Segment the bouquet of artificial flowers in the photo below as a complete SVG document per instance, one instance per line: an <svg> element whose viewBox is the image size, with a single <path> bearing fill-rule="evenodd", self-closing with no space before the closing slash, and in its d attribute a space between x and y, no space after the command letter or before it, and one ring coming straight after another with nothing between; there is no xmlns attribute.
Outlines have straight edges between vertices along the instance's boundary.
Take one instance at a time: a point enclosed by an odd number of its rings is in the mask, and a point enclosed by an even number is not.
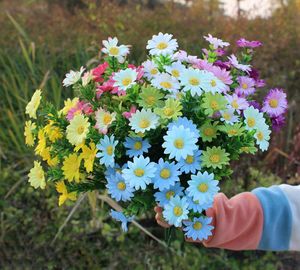
<svg viewBox="0 0 300 270"><path fill-rule="evenodd" d="M205 215L205 211L212 206L214 196L219 192L219 181L229 179L231 174L230 163L244 153L253 154L259 149L263 151L268 149L271 131L271 127L275 128L282 126L287 105L286 94L280 89L271 89L261 104L254 99L255 92L266 85L251 64L254 48L263 45L259 42L240 39L236 44L242 49L238 55L225 56L229 43L208 35L204 37L209 44L208 48L202 50L201 57L189 55L185 51L179 50L177 41L172 35L159 33L149 40L146 48L150 51L148 59L139 66L129 64L126 58L129 53L129 46L119 45L116 37L103 41L102 51L105 57L102 63L90 70L70 71L62 82L64 86L73 88L75 95L74 99L67 99L62 109L58 110L50 103L42 100L42 91L37 89L25 110L31 119L25 122L25 134L26 144L33 147L38 158L29 174L29 182L33 187L42 189L55 187L59 195L59 206L67 200L75 201L79 193L96 190L108 194L124 208L123 212L111 211L111 216L122 222L122 228L127 231L127 223L157 205L162 207L165 220L176 227L183 227L186 236L198 240L208 239L212 232L211 219Z"/></svg>

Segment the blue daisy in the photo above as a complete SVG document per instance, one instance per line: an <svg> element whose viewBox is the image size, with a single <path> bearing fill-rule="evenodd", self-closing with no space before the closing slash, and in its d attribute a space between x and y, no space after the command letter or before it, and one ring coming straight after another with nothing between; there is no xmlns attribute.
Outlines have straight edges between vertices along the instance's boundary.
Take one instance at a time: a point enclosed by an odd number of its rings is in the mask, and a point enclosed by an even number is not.
<svg viewBox="0 0 300 270"><path fill-rule="evenodd" d="M142 156L138 156L140 157L135 157L133 158L133 162L128 161L127 166L128 167L122 170L123 176L126 181L130 186L135 188L136 190L140 189L144 190L146 189L146 185L150 184L155 175L156 170L155 163L150 161L149 157L145 158Z"/></svg>
<svg viewBox="0 0 300 270"><path fill-rule="evenodd" d="M167 204L165 204L163 214L164 219L171 225L173 225L176 227L180 227L182 223L183 220L188 219L188 212L189 214L188 207L187 198L185 197L180 198L180 196L176 195L175 197L171 197L171 198Z"/></svg>
<svg viewBox="0 0 300 270"><path fill-rule="evenodd" d="M143 153L148 153L148 149L149 149L151 145L149 143L147 139L143 140L143 139L138 137L134 138L130 137L127 137L125 141L124 146L129 150L126 150L126 154L130 157L139 156L139 155L143 155Z"/></svg>
<svg viewBox="0 0 300 270"><path fill-rule="evenodd" d="M108 181L106 186L108 190L108 192L111 196L113 198L117 201L123 200L121 201L130 201L133 196L134 189L127 184L125 180L120 173L115 173L114 177L111 177L107 178L107 182Z"/></svg>
<svg viewBox="0 0 300 270"><path fill-rule="evenodd" d="M193 210L196 213L201 213L201 212L206 210L212 207L213 203L213 198L210 202L206 203L202 203L197 200L193 200L193 198L188 196L187 195L188 203L188 208L189 210Z"/></svg>
<svg viewBox="0 0 300 270"><path fill-rule="evenodd" d="M132 222L134 218L134 216L130 217L126 217L122 212L118 212L118 211L111 210L110 215L112 218L116 220L121 222L121 226L123 231L126 232L128 231L127 223L130 222Z"/></svg>
<svg viewBox="0 0 300 270"><path fill-rule="evenodd" d="M115 163L113 167L107 167L106 170L104 174L106 179L109 180L110 180L116 177L117 172L118 173L120 174L123 171L121 170L127 166L127 164L124 164L122 168L121 168L119 164Z"/></svg>
<svg viewBox="0 0 300 270"><path fill-rule="evenodd" d="M213 173L209 174L205 171L203 174L199 171L197 175L192 175L191 178L192 180L188 181L189 187L186 189L187 195L193 198L193 200L198 201L202 203L210 203L214 197L218 192L220 189L218 186L219 181L215 180L214 179L214 175Z"/></svg>
<svg viewBox="0 0 300 270"><path fill-rule="evenodd" d="M191 238L195 241L198 240L200 241L209 239L207 238L212 235L212 231L214 227L210 225L212 221L212 217L205 217L203 216L198 218L196 217L192 220L194 221L183 221L184 226L183 231L185 231L185 236L189 238Z"/></svg>
<svg viewBox="0 0 300 270"><path fill-rule="evenodd" d="M184 189L181 185L180 187L180 183L177 183L173 186L169 187L169 188L162 191L156 192L154 195L156 202L158 202L161 207L165 207L163 206L168 203L171 198L177 195L181 196L184 195L183 190Z"/></svg>
<svg viewBox="0 0 300 270"><path fill-rule="evenodd" d="M196 125L194 124L192 120L188 120L188 118L184 117L179 117L177 120L172 122L168 124L168 130L170 130L175 126L179 127L181 125L185 128L189 128L192 133L194 133L195 138L198 139L200 136L199 130L198 130Z"/></svg>
<svg viewBox="0 0 300 270"><path fill-rule="evenodd" d="M154 180L153 178L154 188L158 188L161 191L168 188L173 185L180 180L179 175L181 174L180 170L180 166L174 162L170 163L169 162L165 162L162 158L160 158L158 164L156 164L156 170L155 177Z"/></svg>
<svg viewBox="0 0 300 270"><path fill-rule="evenodd" d="M194 152L193 155L187 155L187 157L185 159L181 158L178 164L182 167L180 169L182 173L191 173L195 174L197 170L200 170L201 168L201 158L200 158L202 151L200 150L198 150Z"/></svg>
<svg viewBox="0 0 300 270"><path fill-rule="evenodd" d="M115 163L114 157L115 159L115 153L114 153L116 145L118 144L118 143L117 139L115 142L114 137L114 136L109 137L106 135L101 139L99 144L97 144L97 149L99 149L101 151L96 154L96 157L100 158L100 164L104 164L107 167L113 167Z"/></svg>
<svg viewBox="0 0 300 270"><path fill-rule="evenodd" d="M193 151L197 150L197 138L195 138L194 132L193 132L188 128L184 128L184 126L180 125L179 127L175 126L173 126L169 131L168 129L167 133L168 134L163 137L165 141L162 146L165 148L164 153L169 155L171 159L174 158L178 161L182 158L186 159L188 155L193 155Z"/></svg>

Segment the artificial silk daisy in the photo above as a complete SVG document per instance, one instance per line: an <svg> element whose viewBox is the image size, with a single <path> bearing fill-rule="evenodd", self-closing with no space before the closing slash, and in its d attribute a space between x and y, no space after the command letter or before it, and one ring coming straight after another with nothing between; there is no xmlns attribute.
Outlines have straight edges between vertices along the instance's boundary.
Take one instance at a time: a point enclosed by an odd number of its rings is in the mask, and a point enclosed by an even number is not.
<svg viewBox="0 0 300 270"><path fill-rule="evenodd" d="M147 48L149 51L150 55L162 55L166 56L167 55L171 55L177 50L178 44L176 39L172 39L173 35L171 34L164 34L160 32L158 35L153 35L152 39L148 41L146 49Z"/></svg>
<svg viewBox="0 0 300 270"><path fill-rule="evenodd" d="M221 68L217 66L213 66L208 70L211 72L220 80L227 86L223 91L224 92L229 89L228 85L231 85L233 83L231 74L229 73L231 72L223 68Z"/></svg>
<svg viewBox="0 0 300 270"><path fill-rule="evenodd" d="M191 210L196 213L202 213L202 211L204 211L212 207L213 205L213 197L210 202L206 203L201 202L198 200L194 200L192 197L188 196L187 197L189 206L188 207L189 210Z"/></svg>
<svg viewBox="0 0 300 270"><path fill-rule="evenodd" d="M161 157L158 162L158 164L156 164L156 171L155 176L153 180L154 186L154 188L158 188L161 191L167 189L171 186L175 185L175 183L179 181L179 176L181 173L179 169L181 167L173 161L172 163L164 161Z"/></svg>
<svg viewBox="0 0 300 270"><path fill-rule="evenodd" d="M209 173L205 171L204 173L198 172L197 175L191 175L191 180L187 182L189 186L186 190L187 195L193 198L193 200L198 201L201 203L211 203L211 202L220 189L218 186L219 181L218 181L214 179L214 175L213 173L209 174Z"/></svg>
<svg viewBox="0 0 300 270"><path fill-rule="evenodd" d="M66 136L69 142L73 145L78 145L82 143L83 143L86 138L89 131L90 123L88 122L88 118L85 118L83 115L79 114L81 115L76 115L70 122L66 129L67 136L66 134Z"/></svg>
<svg viewBox="0 0 300 270"><path fill-rule="evenodd" d="M229 157L228 159L229 154L223 149L221 147L217 147L213 146L212 148L208 147L207 147L205 151L202 152L202 158L201 156L202 162L202 166L205 167L209 168L211 167L214 169L218 168L221 169L223 165L225 165L229 164Z"/></svg>
<svg viewBox="0 0 300 270"><path fill-rule="evenodd" d="M238 96L238 95L234 93L233 95L226 95L226 98L230 107L231 107L239 113L243 110L244 110L249 107L249 104L246 98Z"/></svg>
<svg viewBox="0 0 300 270"><path fill-rule="evenodd" d="M36 128L36 124L34 123L30 120L25 122L24 134L25 138L25 144L29 146L33 146L34 145L35 137L33 133L33 132Z"/></svg>
<svg viewBox="0 0 300 270"><path fill-rule="evenodd" d="M130 88L134 85L136 84L136 82L138 74L136 70L129 68L128 68L124 70L121 70L113 75L114 85L112 86L117 87L122 90L125 91Z"/></svg>
<svg viewBox="0 0 300 270"><path fill-rule="evenodd" d="M207 238L212 235L212 231L214 227L210 225L212 221L212 217L206 217L202 216L200 217L194 217L193 221L185 221L183 222L184 226L183 231L185 231L185 236L188 238L192 238L194 242L195 241L197 240L201 241L209 239Z"/></svg>
<svg viewBox="0 0 300 270"><path fill-rule="evenodd" d="M137 110L136 113L133 114L129 120L129 124L133 130L137 133L141 132L142 133L151 129L153 129L157 126L159 117L149 109L145 110L145 109L140 110L142 111Z"/></svg>
<svg viewBox="0 0 300 270"><path fill-rule="evenodd" d="M162 119L171 119L175 120L180 116L182 115L181 109L182 111L182 106L179 100L176 100L172 98L168 98L165 102L165 104L163 108L157 108L153 111L158 115L161 116Z"/></svg>
<svg viewBox="0 0 300 270"><path fill-rule="evenodd" d="M251 106L244 110L244 115L245 119L244 121L246 125L245 129L246 128L248 130L252 130L258 128L256 127L262 124L265 123L265 118L263 117L263 113L259 112L259 110L254 108L255 107Z"/></svg>
<svg viewBox="0 0 300 270"><path fill-rule="evenodd" d="M223 121L228 124L234 124L234 123L239 121L239 120L238 116L234 114L235 110L232 108L228 108L225 110L220 111L221 115L221 116L220 120Z"/></svg>
<svg viewBox="0 0 300 270"><path fill-rule="evenodd" d="M39 155L41 155L46 147L47 142L44 130L42 129L41 128L38 132L38 141L37 145L35 149L35 153Z"/></svg>
<svg viewBox="0 0 300 270"><path fill-rule="evenodd" d="M231 65L237 69L247 72L250 72L251 68L251 66L250 65L240 64L238 61L237 57L233 54L229 57L228 58L229 60Z"/></svg>
<svg viewBox="0 0 300 270"><path fill-rule="evenodd" d="M112 218L116 220L121 222L121 226L123 231L126 232L128 231L128 227L127 226L128 222L132 222L134 218L133 216L129 217L127 217L121 212L116 211L112 210L111 209L110 215Z"/></svg>
<svg viewBox="0 0 300 270"><path fill-rule="evenodd" d="M167 189L162 190L164 191L159 191L155 193L154 192L155 201L158 202L161 207L163 207L169 202L171 198L177 196L175 195L182 196L183 194L183 190L184 188L179 184L181 183L176 183L176 184L172 186Z"/></svg>
<svg viewBox="0 0 300 270"><path fill-rule="evenodd" d="M162 93L156 88L149 86L147 87L142 87L141 93L140 93L138 101L137 101L139 105L143 107L143 108L147 108L162 107L164 103L161 99L164 97L164 94Z"/></svg>
<svg viewBox="0 0 300 270"><path fill-rule="evenodd" d="M172 122L168 124L168 130L170 130L174 127L172 126L178 126L176 127L183 126L185 128L191 129L190 130L193 134L193 135L197 140L200 136L199 131L197 127L193 122L194 121L187 119L189 118L183 117L179 117L177 120Z"/></svg>
<svg viewBox="0 0 300 270"><path fill-rule="evenodd" d="M142 153L148 153L148 149L152 146L149 143L148 139L143 139L139 137L127 137L124 143L124 146L129 150L126 150L126 154L130 157L139 156L144 154Z"/></svg>
<svg viewBox="0 0 300 270"><path fill-rule="evenodd" d="M47 137L52 143L62 138L63 136L63 134L61 130L58 126L55 126L54 122L50 121L51 122L44 127L44 131L47 136Z"/></svg>
<svg viewBox="0 0 300 270"><path fill-rule="evenodd" d="M167 224L173 225L176 227L181 227L182 223L182 221L187 219L188 217L188 212L189 214L188 207L187 198L185 197L179 198L181 197L177 195L175 196L170 198L169 202L168 203L164 205L163 218L169 223Z"/></svg>
<svg viewBox="0 0 300 270"><path fill-rule="evenodd" d="M144 69L144 76L148 79L150 80L159 73L158 67L157 64L150 60L148 60L144 62L143 61L142 65Z"/></svg>
<svg viewBox="0 0 300 270"><path fill-rule="evenodd" d="M201 134L201 138L203 142L210 142L217 137L218 133L218 127L219 129L218 122L216 122L206 121L200 128Z"/></svg>
<svg viewBox="0 0 300 270"><path fill-rule="evenodd" d="M70 192L70 194L67 190L67 188L63 180L58 182L57 182L55 186L58 193L60 193L59 198L58 205L60 206L65 203L66 200L76 201L77 197L77 193L75 192Z"/></svg>
<svg viewBox="0 0 300 270"><path fill-rule="evenodd" d="M215 49L226 47L230 45L230 43L226 42L225 42L222 40L214 37L210 34L207 35L209 36L204 36L204 39L210 43L213 47Z"/></svg>
<svg viewBox="0 0 300 270"><path fill-rule="evenodd" d="M165 68L168 73L174 77L178 79L180 78L182 73L185 69L185 66L179 61L175 61L177 62L173 62L170 66L166 66Z"/></svg>
<svg viewBox="0 0 300 270"><path fill-rule="evenodd" d="M193 155L194 151L197 150L197 140L195 137L193 132L188 128L184 128L184 126L180 125L179 127L175 126L173 126L169 131L168 129L167 133L168 134L163 137L165 142L162 144L163 148L165 148L164 152L165 154L169 154L170 159L174 158L178 161L182 158L186 159L188 155Z"/></svg>
<svg viewBox="0 0 300 270"><path fill-rule="evenodd" d="M264 123L258 125L256 129L256 133L254 135L257 144L262 151L266 151L268 149L269 145L270 136L271 132L268 125Z"/></svg>
<svg viewBox="0 0 300 270"><path fill-rule="evenodd" d="M103 43L104 48L102 48L102 52L112 57L116 57L118 60L118 62L123 63L125 59L125 58L129 52L129 47L125 45L118 45L118 40L115 36L114 38L109 37L108 40L104 40Z"/></svg>
<svg viewBox="0 0 300 270"><path fill-rule="evenodd" d="M224 123L226 124L221 126L220 125L219 130L225 133L230 137L236 136L240 136L244 134L245 129L246 128L242 127L242 123L238 123L230 124Z"/></svg>
<svg viewBox="0 0 300 270"><path fill-rule="evenodd" d="M161 73L157 75L152 79L151 83L154 87L168 91L172 93L172 92L176 92L180 89L180 85L177 79L167 73Z"/></svg>
<svg viewBox="0 0 300 270"><path fill-rule="evenodd" d="M42 91L39 89L37 90L36 90L32 97L30 101L27 105L25 111L25 113L29 115L30 118L36 119L36 112L40 104L41 99L41 95Z"/></svg>
<svg viewBox="0 0 300 270"><path fill-rule="evenodd" d="M202 106L205 110L204 111L208 116L212 116L215 112L226 109L227 105L227 101L224 96L218 93L214 94L210 93L205 93Z"/></svg>
<svg viewBox="0 0 300 270"><path fill-rule="evenodd" d="M32 187L33 187L36 189L38 188L45 189L46 183L45 178L45 174L40 162L36 161L34 161L34 166L30 171L28 175L28 181Z"/></svg>
<svg viewBox="0 0 300 270"><path fill-rule="evenodd" d="M149 157L145 158L142 156L138 156L140 157L135 157L133 158L133 162L129 161L128 160L127 166L129 167L122 170L122 171L124 179L128 182L130 186L135 188L136 190L140 189L144 190L146 189L146 185L150 184L155 175L156 170L155 163L151 162L150 161Z"/></svg>
<svg viewBox="0 0 300 270"><path fill-rule="evenodd" d="M100 150L96 155L97 158L100 158L99 162L107 167L113 167L115 163L115 148L118 143L117 139L116 141L113 134L109 137L106 135L101 139L99 144L96 145L98 150Z"/></svg>
<svg viewBox="0 0 300 270"><path fill-rule="evenodd" d="M255 81L251 78L247 76L239 76L237 80L239 84L239 86L235 89L235 93L239 96L247 96L253 94L255 91Z"/></svg>
<svg viewBox="0 0 300 270"><path fill-rule="evenodd" d="M64 159L62 169L64 175L66 179L70 182L74 181L78 183L80 180L80 171L81 157L74 153L69 155Z"/></svg>
<svg viewBox="0 0 300 270"><path fill-rule="evenodd" d="M284 93L282 89L271 89L265 99L263 105L262 111L266 112L269 116L274 117L284 114L287 108L287 104L286 93Z"/></svg>
<svg viewBox="0 0 300 270"><path fill-rule="evenodd" d="M76 83L80 80L82 75L85 70L84 66L83 68L82 66L79 71L75 71L71 70L70 72L66 74L65 79L63 81L63 86L67 87L75 84Z"/></svg>
<svg viewBox="0 0 300 270"><path fill-rule="evenodd" d="M117 201L130 201L134 194L133 193L134 189L131 187L129 185L122 176L123 175L119 173L115 173L113 177L111 177L107 178L107 184L106 186L111 197L115 199Z"/></svg>
<svg viewBox="0 0 300 270"><path fill-rule="evenodd" d="M204 85L203 88L204 91L206 92L217 93L224 92L227 88L225 84L212 73L210 72L208 72L208 81L209 83Z"/></svg>
<svg viewBox="0 0 300 270"><path fill-rule="evenodd" d="M93 167L95 158L97 153L97 149L95 143L91 142L90 142L89 146L85 145L82 146L82 152L80 156L84 161L84 166L86 170L88 173L93 171Z"/></svg>
<svg viewBox="0 0 300 270"><path fill-rule="evenodd" d="M201 169L201 160L200 158L201 154L201 150L197 150L191 155L186 155L188 156L184 159L180 159L179 163L178 163L180 167L180 171L187 174L189 173L193 173L193 175L196 171Z"/></svg>
<svg viewBox="0 0 300 270"><path fill-rule="evenodd" d="M100 133L105 134L108 132L108 127L114 122L116 118L116 114L115 112L111 113L101 108L100 108L95 112L95 116L96 122L95 126L99 131Z"/></svg>

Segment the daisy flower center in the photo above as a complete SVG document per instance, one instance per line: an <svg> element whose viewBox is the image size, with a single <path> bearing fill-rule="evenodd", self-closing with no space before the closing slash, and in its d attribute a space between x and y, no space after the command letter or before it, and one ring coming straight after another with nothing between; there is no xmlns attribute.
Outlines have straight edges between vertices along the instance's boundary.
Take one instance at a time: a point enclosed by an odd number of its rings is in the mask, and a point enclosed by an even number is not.
<svg viewBox="0 0 300 270"><path fill-rule="evenodd" d="M125 182L121 181L119 183L118 181L117 187L118 189L123 191L124 190L126 189L126 185Z"/></svg>
<svg viewBox="0 0 300 270"><path fill-rule="evenodd" d="M228 121L231 119L231 115L228 113L226 111L223 115L223 118Z"/></svg>
<svg viewBox="0 0 300 270"><path fill-rule="evenodd" d="M138 177L142 177L144 175L145 171L142 169L138 168L134 170L134 174Z"/></svg>
<svg viewBox="0 0 300 270"><path fill-rule="evenodd" d="M156 75L158 72L159 71L155 68L154 68L150 70L151 75Z"/></svg>
<svg viewBox="0 0 300 270"><path fill-rule="evenodd" d="M178 217L182 215L183 211L183 209L179 206L175 206L173 210L174 215Z"/></svg>
<svg viewBox="0 0 300 270"><path fill-rule="evenodd" d="M171 108L166 108L164 109L164 113L166 116L170 116L174 114L174 110Z"/></svg>
<svg viewBox="0 0 300 270"><path fill-rule="evenodd" d="M84 126L79 126L77 129L77 131L79 135L83 134L84 130L85 130Z"/></svg>
<svg viewBox="0 0 300 270"><path fill-rule="evenodd" d="M169 45L165 42L162 42L158 43L156 47L158 48L156 49L162 50L166 49L168 46Z"/></svg>
<svg viewBox="0 0 300 270"><path fill-rule="evenodd" d="M140 128L148 128L150 124L150 121L147 119L142 119L139 124Z"/></svg>
<svg viewBox="0 0 300 270"><path fill-rule="evenodd" d="M269 102L270 107L275 108L279 107L278 106L278 100L274 99L270 99Z"/></svg>
<svg viewBox="0 0 300 270"><path fill-rule="evenodd" d="M212 101L211 101L210 105L213 110L217 110L219 107L218 102L214 100Z"/></svg>
<svg viewBox="0 0 300 270"><path fill-rule="evenodd" d="M264 136L262 132L258 132L257 135L258 140L261 141L264 139Z"/></svg>
<svg viewBox="0 0 300 270"><path fill-rule="evenodd" d="M171 197L175 195L175 192L173 191L169 191L166 193L166 197L169 201Z"/></svg>
<svg viewBox="0 0 300 270"><path fill-rule="evenodd" d="M250 128L254 127L256 122L254 118L252 117L253 118L248 118L247 121L247 123Z"/></svg>
<svg viewBox="0 0 300 270"><path fill-rule="evenodd" d="M109 114L104 114L103 118L103 122L106 126L107 125L111 122L112 118L113 117Z"/></svg>
<svg viewBox="0 0 300 270"><path fill-rule="evenodd" d="M169 89L172 88L172 84L170 82L164 81L166 82L161 82L160 85L165 88Z"/></svg>
<svg viewBox="0 0 300 270"><path fill-rule="evenodd" d="M38 171L37 173L37 177L38 179L42 179L44 176L44 175L43 171Z"/></svg>
<svg viewBox="0 0 300 270"><path fill-rule="evenodd" d="M180 72L177 70L172 70L172 72L171 72L174 77L178 78L180 76Z"/></svg>
<svg viewBox="0 0 300 270"><path fill-rule="evenodd" d="M125 77L122 81L122 84L125 86L127 86L132 83L132 79L128 77L126 79Z"/></svg>
<svg viewBox="0 0 300 270"><path fill-rule="evenodd" d="M168 179L171 175L171 173L169 169L165 168L163 169L162 169L160 173L160 177L164 179Z"/></svg>
<svg viewBox="0 0 300 270"><path fill-rule="evenodd" d="M204 193L208 191L208 185L206 183L202 183L198 185L198 190L203 193Z"/></svg>
<svg viewBox="0 0 300 270"><path fill-rule="evenodd" d="M106 150L107 154L111 156L113 153L113 146L109 145L110 146L107 146Z"/></svg>
<svg viewBox="0 0 300 270"><path fill-rule="evenodd" d="M153 96L148 96L146 100L149 105L154 105L155 101L155 97Z"/></svg>
<svg viewBox="0 0 300 270"><path fill-rule="evenodd" d="M213 136L214 132L215 131L211 128L205 128L204 130L204 134L207 136Z"/></svg>
<svg viewBox="0 0 300 270"><path fill-rule="evenodd" d="M200 81L196 78L190 78L189 81L190 84L194 86L196 86L200 84Z"/></svg>
<svg viewBox="0 0 300 270"><path fill-rule="evenodd" d="M179 138L174 141L174 146L178 149L182 149L184 147L184 143L183 139Z"/></svg>
<svg viewBox="0 0 300 270"><path fill-rule="evenodd" d="M245 82L244 84L243 82L242 87L244 90L248 88L248 86Z"/></svg>
<svg viewBox="0 0 300 270"><path fill-rule="evenodd" d="M186 163L191 164L194 162L194 157L190 155L187 155L186 162Z"/></svg>
<svg viewBox="0 0 300 270"><path fill-rule="evenodd" d="M200 230L202 227L202 223L198 221L197 221L193 224L193 228L196 230Z"/></svg>
<svg viewBox="0 0 300 270"><path fill-rule="evenodd" d="M210 83L212 87L215 87L217 83L216 82L215 80L211 80L211 83Z"/></svg>
<svg viewBox="0 0 300 270"><path fill-rule="evenodd" d="M218 163L220 160L220 156L216 154L214 154L210 157L210 161L213 163Z"/></svg>
<svg viewBox="0 0 300 270"><path fill-rule="evenodd" d="M231 105L234 109L238 109L239 107L237 100L233 100L231 104Z"/></svg>
<svg viewBox="0 0 300 270"><path fill-rule="evenodd" d="M135 150L140 150L142 147L142 143L140 141L136 141L138 142L135 142L133 147L134 147Z"/></svg>
<svg viewBox="0 0 300 270"><path fill-rule="evenodd" d="M237 130L236 129L232 129L228 131L228 134L231 135L236 135L237 134Z"/></svg>
<svg viewBox="0 0 300 270"><path fill-rule="evenodd" d="M119 48L115 47L111 47L113 48L110 48L109 53L112 55L118 55L119 53Z"/></svg>

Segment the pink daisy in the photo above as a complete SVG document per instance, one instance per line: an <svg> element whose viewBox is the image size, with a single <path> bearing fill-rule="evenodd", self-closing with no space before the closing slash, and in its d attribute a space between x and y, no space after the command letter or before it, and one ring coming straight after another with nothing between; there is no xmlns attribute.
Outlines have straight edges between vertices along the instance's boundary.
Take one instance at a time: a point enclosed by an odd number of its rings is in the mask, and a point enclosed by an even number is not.
<svg viewBox="0 0 300 270"><path fill-rule="evenodd" d="M236 94L232 94L234 95L227 95L226 98L229 104L229 106L236 110L239 114L242 110L244 110L249 107L249 103L247 101L244 97L240 97Z"/></svg>
<svg viewBox="0 0 300 270"><path fill-rule="evenodd" d="M133 107L132 105L129 112L123 112L122 115L127 119L131 118L131 116L135 113L137 109L136 106L133 105Z"/></svg>
<svg viewBox="0 0 300 270"><path fill-rule="evenodd" d="M243 38L239 38L241 39L237 40L237 42L236 42L238 47L243 47L254 48L259 47L263 45L262 42L258 41L249 41Z"/></svg>
<svg viewBox="0 0 300 270"><path fill-rule="evenodd" d="M237 57L233 54L227 58L229 59L231 65L237 69L247 72L249 72L251 70L251 66L250 65L240 64L238 61Z"/></svg>
<svg viewBox="0 0 300 270"><path fill-rule="evenodd" d="M93 80L96 82L103 82L104 80L104 78L102 76L106 70L109 66L109 64L107 62L103 62L105 63L99 65L95 68L92 70Z"/></svg>
<svg viewBox="0 0 300 270"><path fill-rule="evenodd" d="M225 42L222 40L214 37L210 34L207 35L209 36L204 36L204 39L210 43L212 46L213 44L214 49L216 49L226 47L230 45L230 43L226 42Z"/></svg>
<svg viewBox="0 0 300 270"><path fill-rule="evenodd" d="M239 86L235 89L235 93L239 95L240 96L247 96L254 93L255 91L255 82L252 78L245 76L239 76L237 80L239 84Z"/></svg>
<svg viewBox="0 0 300 270"><path fill-rule="evenodd" d="M282 89L280 89L274 88L276 89L271 89L268 94L264 100L262 111L273 117L276 117L280 115L284 114L287 108L287 98L286 93L284 93Z"/></svg>

